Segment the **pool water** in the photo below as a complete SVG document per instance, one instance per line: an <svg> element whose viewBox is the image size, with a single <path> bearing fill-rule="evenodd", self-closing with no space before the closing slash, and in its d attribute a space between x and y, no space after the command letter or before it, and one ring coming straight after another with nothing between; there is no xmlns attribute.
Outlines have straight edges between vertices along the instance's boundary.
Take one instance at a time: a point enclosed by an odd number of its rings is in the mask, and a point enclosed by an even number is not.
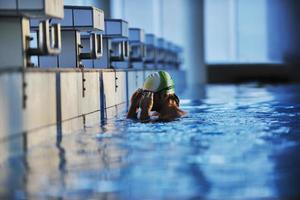
<svg viewBox="0 0 300 200"><path fill-rule="evenodd" d="M135 121L125 119L124 115L112 120L106 121L102 126L87 127L85 131L59 137L52 142L46 139L39 144L27 150L26 154L10 158L2 165L0 180L1 185L0 194L19 199L135 199L246 199L269 198L300 198L300 89L300 85L271 85L245 84L243 85L210 85L205 88L205 94L203 98L182 99L182 108L190 113L185 117L169 123L154 123L142 124Z"/></svg>

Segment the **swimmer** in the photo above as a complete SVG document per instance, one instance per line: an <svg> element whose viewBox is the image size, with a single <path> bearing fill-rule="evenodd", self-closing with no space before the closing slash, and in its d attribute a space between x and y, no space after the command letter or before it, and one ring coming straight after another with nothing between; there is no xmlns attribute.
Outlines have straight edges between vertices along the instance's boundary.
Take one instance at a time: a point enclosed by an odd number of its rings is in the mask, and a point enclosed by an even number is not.
<svg viewBox="0 0 300 200"><path fill-rule="evenodd" d="M145 81L142 89L140 88L135 91L131 98L131 104L129 110L127 114L127 118L133 119L137 119L142 122L150 122L154 120L163 121L171 121L183 116L187 113L179 108L180 101L175 93L174 82L168 72L162 71L158 71L160 72L153 73L148 76Z"/></svg>

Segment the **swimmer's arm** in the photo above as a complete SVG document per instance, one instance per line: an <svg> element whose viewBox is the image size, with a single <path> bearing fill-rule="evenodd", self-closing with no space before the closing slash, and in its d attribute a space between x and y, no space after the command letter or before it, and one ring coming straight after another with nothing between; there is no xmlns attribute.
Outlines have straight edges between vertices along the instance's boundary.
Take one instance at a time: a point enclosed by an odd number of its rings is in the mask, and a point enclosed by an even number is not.
<svg viewBox="0 0 300 200"><path fill-rule="evenodd" d="M135 91L131 98L131 106L130 104L129 110L127 114L127 118L133 119L137 119L137 112L139 105L142 95L143 91L142 89L139 89Z"/></svg>
<svg viewBox="0 0 300 200"><path fill-rule="evenodd" d="M128 110L127 117L129 119L137 119L137 108L136 108L131 105L130 104L129 112Z"/></svg>
<svg viewBox="0 0 300 200"><path fill-rule="evenodd" d="M153 98L154 94L150 92L146 92L141 101L140 104L141 111L140 112L139 120L144 123L152 121L151 120L150 113L153 106Z"/></svg>
<svg viewBox="0 0 300 200"><path fill-rule="evenodd" d="M187 114L186 112L175 106L169 106L171 107L167 107L162 111L164 112L161 112L159 116L159 120L166 121L171 121L181 117Z"/></svg>
<svg viewBox="0 0 300 200"><path fill-rule="evenodd" d="M140 117L139 119L142 123L146 123L151 121L150 113L146 110L141 110Z"/></svg>

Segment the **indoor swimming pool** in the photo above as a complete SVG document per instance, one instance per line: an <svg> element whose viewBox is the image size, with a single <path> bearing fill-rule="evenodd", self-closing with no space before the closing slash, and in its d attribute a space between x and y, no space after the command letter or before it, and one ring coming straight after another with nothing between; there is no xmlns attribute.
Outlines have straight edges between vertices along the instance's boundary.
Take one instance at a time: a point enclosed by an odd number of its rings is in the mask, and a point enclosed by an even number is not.
<svg viewBox="0 0 300 200"><path fill-rule="evenodd" d="M26 150L24 154L16 155L5 160L0 166L2 172L0 176L0 196L21 199L169 199L249 199L283 197L288 198L294 198L299 197L300 173L299 167L300 163L300 85L262 85L253 83L240 85L208 85L204 90L204 97L195 99L182 98L182 108L190 113L185 117L169 123L155 123L143 124L127 119L122 115L116 119L108 120L102 126L88 127L82 132L55 137L52 141L47 136L39 143Z"/></svg>

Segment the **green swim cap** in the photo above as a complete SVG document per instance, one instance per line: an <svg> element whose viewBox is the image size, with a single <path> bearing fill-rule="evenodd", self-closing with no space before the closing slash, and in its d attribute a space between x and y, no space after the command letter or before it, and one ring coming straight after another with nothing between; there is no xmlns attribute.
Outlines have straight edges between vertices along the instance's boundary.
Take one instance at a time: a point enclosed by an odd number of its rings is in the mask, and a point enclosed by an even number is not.
<svg viewBox="0 0 300 200"><path fill-rule="evenodd" d="M171 77L169 73L165 71L158 71L160 72L156 72L149 75L146 79L143 86L143 89L146 90L154 92L164 92L167 94L173 94L175 93L174 82Z"/></svg>

